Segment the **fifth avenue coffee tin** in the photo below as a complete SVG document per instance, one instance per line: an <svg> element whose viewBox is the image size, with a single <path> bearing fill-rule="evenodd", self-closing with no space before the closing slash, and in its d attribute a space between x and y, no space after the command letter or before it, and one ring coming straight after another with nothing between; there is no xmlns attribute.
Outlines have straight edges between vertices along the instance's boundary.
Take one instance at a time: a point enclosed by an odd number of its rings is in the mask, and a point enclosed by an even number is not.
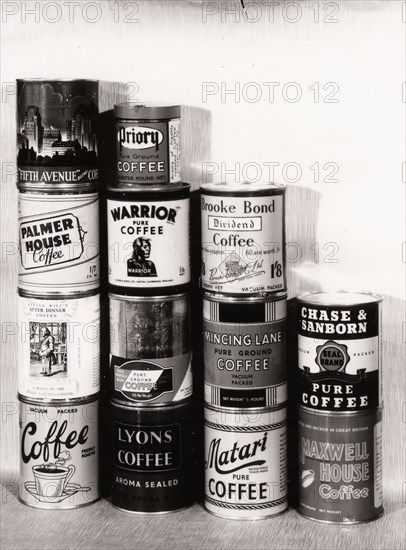
<svg viewBox="0 0 406 550"><path fill-rule="evenodd" d="M245 183L240 184L218 183L201 185L202 262L202 274L201 279L203 289L234 295L254 295L286 290L284 213L285 209L284 202L285 186L269 183Z"/></svg>
<svg viewBox="0 0 406 550"><path fill-rule="evenodd" d="M205 402L211 405L228 408L248 408L271 407L287 402L286 335L287 293L280 292L266 298L248 297L238 298L216 294L203 293L203 329Z"/></svg>
<svg viewBox="0 0 406 550"><path fill-rule="evenodd" d="M20 442L21 448L20 489L19 494L21 502L37 508L58 509L75 508L89 504L100 497L99 483L98 416L98 399L73 400L53 404L35 401L20 397Z"/></svg>

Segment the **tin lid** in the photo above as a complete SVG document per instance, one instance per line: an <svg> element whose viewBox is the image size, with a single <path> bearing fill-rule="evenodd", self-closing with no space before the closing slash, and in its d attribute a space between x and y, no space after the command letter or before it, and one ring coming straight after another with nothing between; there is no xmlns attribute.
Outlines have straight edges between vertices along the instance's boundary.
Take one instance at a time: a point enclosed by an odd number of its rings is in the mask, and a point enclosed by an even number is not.
<svg viewBox="0 0 406 550"><path fill-rule="evenodd" d="M123 102L114 106L114 114L116 118L140 120L180 118L180 105L157 103L149 103Z"/></svg>
<svg viewBox="0 0 406 550"><path fill-rule="evenodd" d="M136 201L140 202L145 201L168 201L178 199L189 198L190 194L191 185L185 182L177 184L169 184L157 186L138 186L114 187L108 186L107 189L108 193L107 194L108 198L121 201Z"/></svg>
<svg viewBox="0 0 406 550"><path fill-rule="evenodd" d="M248 296L244 295L238 296L232 295L228 295L211 292L203 290L202 299L204 300L221 303L229 303L242 305L253 304L260 304L279 301L287 299L287 291L277 291L270 294L261 294L253 296Z"/></svg>
<svg viewBox="0 0 406 550"><path fill-rule="evenodd" d="M366 291L351 291L339 290L341 291L320 292L322 291L310 292L301 295L296 298L300 301L309 304L324 306L346 306L370 303L378 303L382 301L382 297L376 294Z"/></svg>
<svg viewBox="0 0 406 550"><path fill-rule="evenodd" d="M279 194L284 194L287 185L270 182L249 182L245 181L238 183L232 183L222 182L201 184L200 188L202 193L209 195L215 195L222 196L226 195L235 196L255 196Z"/></svg>
<svg viewBox="0 0 406 550"><path fill-rule="evenodd" d="M17 78L15 82L22 83L37 83L60 82L86 82L99 83L99 79L79 78L54 78L56 77L48 78L44 78L38 77L40 78Z"/></svg>
<svg viewBox="0 0 406 550"><path fill-rule="evenodd" d="M129 295L117 294L113 292L109 292L108 295L110 299L114 299L119 301L128 302L170 302L178 300L190 299L190 293L181 293L169 295L164 295L146 296L145 294L141 295ZM159 289L155 289L156 292Z"/></svg>

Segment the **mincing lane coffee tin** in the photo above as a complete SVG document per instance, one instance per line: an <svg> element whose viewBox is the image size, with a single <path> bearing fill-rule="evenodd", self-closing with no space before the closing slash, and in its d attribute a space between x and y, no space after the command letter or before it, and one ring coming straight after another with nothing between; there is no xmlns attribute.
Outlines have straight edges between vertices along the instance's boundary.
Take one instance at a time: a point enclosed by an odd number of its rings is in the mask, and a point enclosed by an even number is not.
<svg viewBox="0 0 406 550"><path fill-rule="evenodd" d="M383 512L382 475L382 408L353 414L322 412L299 407L299 511L309 519L331 523L358 523L377 519Z"/></svg>
<svg viewBox="0 0 406 550"><path fill-rule="evenodd" d="M112 291L120 293L148 295L177 293L187 289L191 280L190 249L190 184L181 184L183 186L162 190L158 193L149 191L127 192L109 191L107 201L108 231L108 250L109 282Z"/></svg>
<svg viewBox="0 0 406 550"><path fill-rule="evenodd" d="M75 508L89 504L100 497L99 478L98 421L98 399L83 399L55 404L33 401L20 396L20 453L21 459L19 497L22 502L33 507L58 510L62 509Z"/></svg>
<svg viewBox="0 0 406 550"><path fill-rule="evenodd" d="M59 293L65 295L97 289L100 283L99 254L99 201L97 193L79 192L63 193L59 190L47 193L35 192L31 184L29 191L19 193L19 263L18 284L21 289L42 295Z"/></svg>
<svg viewBox="0 0 406 550"><path fill-rule="evenodd" d="M379 296L364 292L353 293L347 292L315 292L298 297L299 338L298 343L299 384L300 390L299 404L318 411L340 411L353 412L373 409L382 404L382 352L381 329L381 300Z"/></svg>
<svg viewBox="0 0 406 550"><path fill-rule="evenodd" d="M205 407L205 506L208 511L218 516L230 519L245 520L262 519L279 514L287 509L287 408L233 412Z"/></svg>
<svg viewBox="0 0 406 550"><path fill-rule="evenodd" d="M204 293L203 298L203 325L205 400L208 404L219 407L243 409L247 408L272 407L287 402L286 338L287 293L276 293L271 297L266 298L244 297L240 298Z"/></svg>
<svg viewBox="0 0 406 550"><path fill-rule="evenodd" d="M115 105L117 157L116 168L116 186L120 188L136 186L149 186L158 184L177 183L181 180L180 116L180 105L143 104L128 102Z"/></svg>
<svg viewBox="0 0 406 550"><path fill-rule="evenodd" d="M80 398L98 393L100 388L100 294L86 294L73 299L69 297L62 298L58 296L43 298L27 297L21 290L18 299L18 314L20 333L18 352L18 390L21 395L36 400L62 400Z"/></svg>
<svg viewBox="0 0 406 550"><path fill-rule="evenodd" d="M239 184L218 183L201 185L202 241L202 287L210 291L236 295L251 295L286 290L284 215L284 186L271 183L245 183Z"/></svg>
<svg viewBox="0 0 406 550"><path fill-rule="evenodd" d="M153 406L170 405L188 398L192 395L193 385L191 361L192 357L190 334L190 297L186 294L161 297L132 297L110 294L110 394L116 401L139 406Z"/></svg>
<svg viewBox="0 0 406 550"><path fill-rule="evenodd" d="M165 409L143 409L124 406L111 402L113 441L112 489L112 505L128 512L141 513L165 513L180 510L192 505L194 501L195 458L194 453L194 407L192 403L180 404Z"/></svg>
<svg viewBox="0 0 406 550"><path fill-rule="evenodd" d="M44 186L62 187L74 189L76 185L93 187L97 184L99 176L98 157L98 81L89 80L39 79L18 79L17 84L17 154L18 184L20 188L34 184L40 189Z"/></svg>

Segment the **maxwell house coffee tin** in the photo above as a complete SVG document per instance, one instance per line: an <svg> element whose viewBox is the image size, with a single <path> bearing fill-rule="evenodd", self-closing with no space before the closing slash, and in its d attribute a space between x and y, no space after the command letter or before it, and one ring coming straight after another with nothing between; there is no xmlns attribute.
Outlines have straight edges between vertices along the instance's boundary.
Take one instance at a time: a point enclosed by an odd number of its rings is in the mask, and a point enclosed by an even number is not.
<svg viewBox="0 0 406 550"><path fill-rule="evenodd" d="M285 186L272 183L245 183L238 184L224 183L205 184L201 186L202 261L202 273L201 280L203 289L234 295L253 295L286 290L284 214L285 210L284 201Z"/></svg>
<svg viewBox="0 0 406 550"><path fill-rule="evenodd" d="M316 292L303 295L298 298L298 331L299 335L298 344L299 383L300 391L299 404L318 411L335 411L355 412L373 409L382 404L382 354L380 297L366 292L351 293L347 292Z"/></svg>
<svg viewBox="0 0 406 550"><path fill-rule="evenodd" d="M286 510L288 506L287 483L287 409L283 408L233 412L205 407L205 505L207 510L215 515L230 519L249 520L262 519L277 515Z"/></svg>
<svg viewBox="0 0 406 550"><path fill-rule="evenodd" d="M93 187L97 184L99 176L97 127L98 123L98 81L87 80L41 79L18 79L17 84L17 151L18 185L21 189L26 185L36 185L39 189L45 186L61 187L73 189L76 185Z"/></svg>
<svg viewBox="0 0 406 550"><path fill-rule="evenodd" d="M177 293L187 289L191 280L190 251L190 184L183 185L162 189L158 192L149 191L122 192L110 190L107 197L108 237L108 265L109 273L108 280L112 290L119 293L149 295Z"/></svg>
<svg viewBox="0 0 406 550"><path fill-rule="evenodd" d="M149 186L158 184L177 183L181 181L180 117L180 105L143 104L130 102L115 105L114 112L116 123L116 138L117 150L116 173L116 186L121 188L135 186Z"/></svg>
<svg viewBox="0 0 406 550"><path fill-rule="evenodd" d="M140 406L150 406L170 405L188 398L192 395L193 386L191 360L192 356L190 334L190 297L185 294L160 297L133 297L110 294L110 395L115 401Z"/></svg>
<svg viewBox="0 0 406 550"><path fill-rule="evenodd" d="M77 192L62 193L60 189L56 191L38 192L30 185L25 187L26 191L19 193L19 263L18 284L20 289L43 296L49 294L60 294L67 295L97 289L100 283L99 256L99 201L97 193Z"/></svg>
<svg viewBox="0 0 406 550"><path fill-rule="evenodd" d="M19 497L23 503L38 508L57 509L77 508L91 503L100 497L98 462L99 464L98 434L98 399L74 400L50 404L27 399L20 396L20 446L21 460Z"/></svg>
<svg viewBox="0 0 406 550"><path fill-rule="evenodd" d="M194 407L193 403L181 404L162 409L151 409L128 407L111 402L113 442L112 478L112 502L114 506L128 512L141 513L167 513L183 509L192 505L194 501L195 476Z"/></svg>
<svg viewBox="0 0 406 550"><path fill-rule="evenodd" d="M216 294L204 293L203 300L204 383L206 403L214 406L239 409L277 406L287 401L286 337L287 293L280 292L266 298L248 297L238 298Z"/></svg>

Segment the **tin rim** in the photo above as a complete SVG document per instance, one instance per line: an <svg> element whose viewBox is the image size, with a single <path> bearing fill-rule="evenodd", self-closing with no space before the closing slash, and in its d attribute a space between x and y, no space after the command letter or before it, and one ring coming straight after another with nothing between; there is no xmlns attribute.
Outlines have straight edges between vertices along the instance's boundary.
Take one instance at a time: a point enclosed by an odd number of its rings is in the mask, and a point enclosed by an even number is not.
<svg viewBox="0 0 406 550"><path fill-rule="evenodd" d="M41 509L49 511L56 511L66 510L85 507L93 504L97 501L101 499L101 492L99 487L97 496L95 496L94 500L85 503L68 505L62 506L53 506L55 507L46 506L42 503L29 503L24 500L18 495L18 500L23 504L29 507L34 508Z"/></svg>
<svg viewBox="0 0 406 550"><path fill-rule="evenodd" d="M162 121L162 119L167 119L180 118L181 107L180 104L160 102L122 102L114 105L114 115L116 119L127 120L132 122L136 122L139 120L148 120L157 119L157 121Z"/></svg>
<svg viewBox="0 0 406 550"><path fill-rule="evenodd" d="M192 407L195 403L193 396L179 403L171 403L171 407L163 406L153 408L149 407L145 407L134 405L126 405L120 402L113 398L109 400L111 406L128 411L135 411L141 413L154 413L161 409L166 412L170 411L174 411L176 409L180 409L187 406Z"/></svg>
<svg viewBox="0 0 406 550"><path fill-rule="evenodd" d="M82 183L77 185L73 184L54 184L54 185L38 183L39 184L32 184L18 183L17 187L20 193L34 193L38 194L43 193L48 195L61 194L77 195L86 193L90 195L94 194L98 195L98 184L90 183ZM67 191L64 194L63 191Z"/></svg>
<svg viewBox="0 0 406 550"><path fill-rule="evenodd" d="M173 200L174 198L185 199L189 199L190 195L191 185L185 182L180 182L175 184L169 184L162 186L154 186L148 187L148 185L132 187L130 183L128 188L113 187L109 186L107 189L108 193L108 199L112 199L120 201L126 201L131 200L130 197L133 196L136 201L147 201L158 202L168 200Z"/></svg>
<svg viewBox="0 0 406 550"><path fill-rule="evenodd" d="M55 399L34 399L30 397L26 397L19 393L17 393L17 397L20 402L26 404L33 405L37 405L49 407L51 406L55 407L60 406L65 404L72 405L83 405L99 401L101 395L100 391L96 393L82 398L62 399L61 400Z"/></svg>
<svg viewBox="0 0 406 550"><path fill-rule="evenodd" d="M245 408L228 408L216 406L206 402L204 404L204 411L207 409L215 412L222 413L228 413L233 414L237 413L249 415L258 415L258 413L268 414L269 413L275 413L284 410L285 414L283 420L287 421L288 417L288 411L287 402L281 403L281 404L270 407Z"/></svg>
<svg viewBox="0 0 406 550"><path fill-rule="evenodd" d="M200 187L201 193L205 195L209 195L229 197L236 196L255 196L285 195L284 194L286 190L286 185L284 184L273 182L253 182L243 181L245 182L236 183L218 182L201 184Z"/></svg>
<svg viewBox="0 0 406 550"><path fill-rule="evenodd" d="M160 193L173 190L174 191L183 189L185 182L180 181L171 183L159 184L154 184L156 183L149 184L134 182L135 183L129 182L129 183L117 181L113 184L106 187L107 192L129 192L133 191L134 193L149 192L158 192ZM189 183L188 185L191 187Z"/></svg>
<svg viewBox="0 0 406 550"><path fill-rule="evenodd" d="M194 501L190 504L173 510L157 511L148 511L150 512L137 511L127 510L118 506L118 505L111 503L112 507L122 512L133 515L166 515L174 513L186 511L194 506Z"/></svg>
<svg viewBox="0 0 406 550"><path fill-rule="evenodd" d="M327 306L339 307L348 306L354 306L363 305L369 303L379 303L383 301L383 298L379 295L369 291L356 291L339 290L335 291L330 291L326 292L320 291L307 292L298 296L297 300L302 303L309 304L320 307ZM317 299L318 296L321 299Z"/></svg>
<svg viewBox="0 0 406 550"><path fill-rule="evenodd" d="M289 511L288 499L286 499L286 508L279 512L275 514L270 514L262 516L250 517L230 516L218 513L213 510L210 510L207 506L206 501L204 505L204 509L210 514L216 517L223 519L230 520L253 521L257 521L268 520L268 519L280 516L284 514Z"/></svg>
<svg viewBox="0 0 406 550"><path fill-rule="evenodd" d="M151 296L137 295L139 296L117 294L109 291L108 295L110 299L120 300L124 302L130 301L135 302L154 302L158 301L162 302L172 302L172 301L184 299L190 300L190 293L182 293L170 295L165 295L161 296L159 295Z"/></svg>
<svg viewBox="0 0 406 550"><path fill-rule="evenodd" d="M383 416L383 404L376 407L365 410L359 411L348 411L350 410L342 411L329 411L317 409L311 409L299 403L297 406L299 414L302 411L306 413L310 413L317 416L336 417L348 417L369 416L376 415L377 418Z"/></svg>
<svg viewBox="0 0 406 550"><path fill-rule="evenodd" d="M75 300L95 296L100 296L100 288L99 286L96 288L91 290L85 291L74 291L68 295L66 292L62 293L55 293L55 292L47 294L45 290L41 290L41 296L38 295L38 292L33 292L27 291L19 287L17 288L17 292L19 296L26 298L33 299L38 301L45 300Z"/></svg>
<svg viewBox="0 0 406 550"><path fill-rule="evenodd" d="M24 82L22 83L30 82L37 83L60 82L87 82L98 83L101 81L97 79L79 78L78 79L72 78L43 78L39 77L37 78L18 78L17 77L16 82Z"/></svg>
<svg viewBox="0 0 406 550"><path fill-rule="evenodd" d="M227 295L208 291L203 289L202 295L202 299L207 301L223 303L227 303L231 302L243 305L255 304L268 303L276 302L286 300L288 295L287 291L277 291L272 294L268 293L252 295Z"/></svg>
<svg viewBox="0 0 406 550"><path fill-rule="evenodd" d="M360 524L369 523L375 521L383 516L385 510L383 510L375 517L368 519L364 520L344 521L336 521L317 519L307 515L302 511L299 508L296 510L298 514L306 519L310 520L317 523L342 526L340 525L356 525Z"/></svg>

